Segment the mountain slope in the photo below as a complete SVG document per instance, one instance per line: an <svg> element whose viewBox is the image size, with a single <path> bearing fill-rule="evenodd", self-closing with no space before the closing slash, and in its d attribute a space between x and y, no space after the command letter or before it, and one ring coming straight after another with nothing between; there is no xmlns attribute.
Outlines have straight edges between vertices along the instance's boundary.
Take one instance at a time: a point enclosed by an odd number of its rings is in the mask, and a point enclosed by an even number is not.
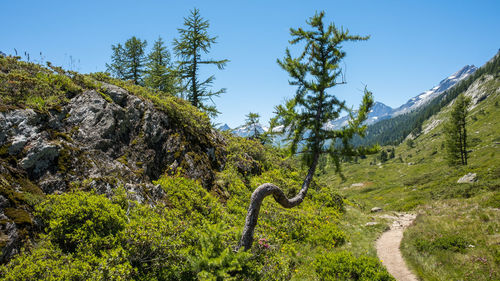
<svg viewBox="0 0 500 281"><path fill-rule="evenodd" d="M422 123L422 132L412 140L401 144L395 147L395 157L383 163L379 155L358 159L358 163L352 163L344 165L344 173L348 178L346 183L336 179L332 173L321 179L326 182L333 182L348 200L364 208L368 220L376 216L393 216L395 211L413 212L418 214L416 221L410 226L404 236L401 249L405 258L422 280L496 280L500 278L498 254L500 250L497 231L500 227L500 159L498 155L500 143L500 71L491 63L483 70L483 74L475 77L461 93L470 97L473 101L469 108L470 112L467 121L470 157L468 166L448 166L443 145L444 137L444 122L448 120L453 99ZM469 173L475 174L477 181L469 183L456 183L460 178ZM383 208L385 213L378 215L370 215L369 210L374 206ZM382 147L386 151L392 147Z"/></svg>
<svg viewBox="0 0 500 281"><path fill-rule="evenodd" d="M427 104L431 101L438 96L475 72L478 69L473 65L467 65L461 69L450 76L444 79L437 85L431 89L420 94L410 99L408 102L397 108L390 114L393 116L395 116L407 113L415 110Z"/></svg>
<svg viewBox="0 0 500 281"><path fill-rule="evenodd" d="M405 114L401 114L389 119L385 119L370 126L368 126L365 138L355 138L353 142L357 145L368 145L378 143L382 145L391 144L398 144L407 138L409 134L417 135L421 133L423 123L433 115L440 111L443 107L447 105L457 96L464 91L475 81L485 74L496 75L500 72L500 57L497 53L491 60L471 74L447 90L443 92L433 99L416 109Z"/></svg>

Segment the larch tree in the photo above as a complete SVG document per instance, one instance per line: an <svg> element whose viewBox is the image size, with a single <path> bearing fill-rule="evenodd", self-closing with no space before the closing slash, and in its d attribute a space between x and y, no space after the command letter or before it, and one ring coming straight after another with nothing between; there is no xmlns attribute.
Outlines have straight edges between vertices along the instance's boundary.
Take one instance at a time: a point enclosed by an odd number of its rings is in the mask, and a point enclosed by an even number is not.
<svg viewBox="0 0 500 281"><path fill-rule="evenodd" d="M164 92L172 94L176 93L176 77L175 72L172 68L171 57L170 53L161 37L159 37L154 43L152 49L147 58L146 68L146 72L144 80L144 84L149 87Z"/></svg>
<svg viewBox="0 0 500 281"><path fill-rule="evenodd" d="M456 99L452 107L450 119L445 127L445 132L446 156L450 165L467 165L468 156L467 149L467 138L466 119L468 112L468 107L471 101L470 98L466 97L461 93Z"/></svg>
<svg viewBox="0 0 500 281"><path fill-rule="evenodd" d="M106 64L107 69L114 77L125 80L132 80L136 84L141 84L144 73L144 69L146 61L145 50L147 43L145 40L143 41L134 36L126 41L124 45L120 44L112 45L112 49L113 53L111 57L111 64Z"/></svg>
<svg viewBox="0 0 500 281"><path fill-rule="evenodd" d="M285 208L291 208L301 204L305 197L316 170L320 156L326 154L330 156L335 164L336 171L340 173L340 160L345 155L356 156L377 152L377 147L366 148L360 147L354 148L350 143L351 138L357 134L363 137L366 126L362 124L366 119L373 102L372 94L366 90L356 118L342 100L338 100L335 96L329 93L328 89L345 82L338 80L343 76L339 64L346 55L342 48L343 42L367 40L368 36L349 35L349 30L339 29L332 23L326 26L323 24L324 12L314 14L307 22L311 30L299 29L290 29L292 38L289 42L292 46L301 43L303 47L302 52L296 57L292 57L291 51L287 48L285 57L277 62L291 77L290 84L298 87L295 96L282 105L276 107L276 116L272 119L271 127L281 126L290 144L290 154L300 154L304 163L308 166L308 170L299 193L290 200L279 187L271 183L265 183L259 186L252 194L241 239L238 246L248 250L252 245L254 231L263 199L272 194L275 201ZM329 121L338 118L340 113L345 110L350 113L351 118L348 126L338 130L330 130L324 125Z"/></svg>
<svg viewBox="0 0 500 281"><path fill-rule="evenodd" d="M199 10L195 8L191 12L190 16L184 19L184 28L179 28L178 30L180 37L173 40L174 48L175 53L179 59L179 70L184 81L184 89L191 104L205 112L210 116L215 117L218 113L211 97L218 96L226 91L225 87L217 91L211 91L210 89L216 77L213 75L204 80L200 78L200 65L215 65L219 70L223 69L228 61L227 59L220 60L208 59L202 59L202 55L208 54L213 44L215 44L217 37L213 37L208 34L209 22L201 17Z"/></svg>
<svg viewBox="0 0 500 281"><path fill-rule="evenodd" d="M142 78L144 74L144 69L146 61L145 49L147 44L146 40L141 40L134 36L125 42L125 50L126 66L125 79L131 80L137 85L142 83Z"/></svg>
<svg viewBox="0 0 500 281"><path fill-rule="evenodd" d="M258 129L260 115L257 113L249 112L249 114L245 116L247 117L245 125L248 126L246 127L253 130L253 135L252 133L251 138L258 138L260 137L260 133Z"/></svg>
<svg viewBox="0 0 500 281"><path fill-rule="evenodd" d="M123 47L121 43L116 44L118 45L112 45L111 47L112 49L111 64L106 64L107 71L109 72L115 77L119 79L125 79L126 67L125 49Z"/></svg>

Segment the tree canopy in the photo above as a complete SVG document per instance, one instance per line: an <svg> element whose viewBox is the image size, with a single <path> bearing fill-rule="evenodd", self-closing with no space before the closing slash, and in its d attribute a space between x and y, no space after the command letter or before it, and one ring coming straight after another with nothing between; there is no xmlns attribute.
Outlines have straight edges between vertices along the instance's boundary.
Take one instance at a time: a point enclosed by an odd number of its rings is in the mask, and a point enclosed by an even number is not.
<svg viewBox="0 0 500 281"><path fill-rule="evenodd" d="M337 85L346 82L337 80L343 75L339 65L346 54L342 49L342 42L368 40L368 36L349 35L349 30L339 29L332 23L325 27L323 22L324 12L320 12L311 17L307 22L311 30L306 30L302 28L290 29L291 37L290 44L295 45L303 42L303 49L297 57L293 57L291 51L287 48L285 58L277 62L292 78L290 84L298 87L295 96L284 104L276 107L277 114L271 123L271 128L280 127L290 144L290 152L293 154L300 153L308 167L308 172L304 180L300 191L295 197L288 199L282 190L272 183L264 183L253 192L247 214L244 230L240 242L240 246L249 249L252 245L254 229L257 223L261 203L266 196L272 195L279 204L286 208L291 208L297 206L304 200L313 177L321 154L327 154L331 156L340 172L340 158L345 155L355 156L375 152L376 148L353 148L349 140L356 134L363 136L366 128L363 124L373 103L372 94L366 90L356 118L345 105L345 102L339 100L327 90ZM349 125L341 130L330 130L325 124L329 121L337 118L342 110L349 111L351 118Z"/></svg>
<svg viewBox="0 0 500 281"><path fill-rule="evenodd" d="M467 153L467 140L466 119L468 112L468 107L471 101L470 98L466 97L461 93L456 99L452 107L450 118L445 128L446 137L445 144L446 144L447 158L450 165L467 165L468 154Z"/></svg>
<svg viewBox="0 0 500 281"><path fill-rule="evenodd" d="M172 93L176 93L176 74L173 68L171 61L171 55L160 36L154 43L152 49L147 58L147 62L146 66L147 68L145 76L145 85L149 87L163 92Z"/></svg>
<svg viewBox="0 0 500 281"><path fill-rule="evenodd" d="M145 49L147 45L147 41L138 39L138 38L134 36L126 41L124 45L120 44L112 45L112 49L113 53L111 59L112 60L111 64L106 64L107 70L117 78L127 80L132 80L137 85L142 83L142 79L145 71L146 56L145 55Z"/></svg>

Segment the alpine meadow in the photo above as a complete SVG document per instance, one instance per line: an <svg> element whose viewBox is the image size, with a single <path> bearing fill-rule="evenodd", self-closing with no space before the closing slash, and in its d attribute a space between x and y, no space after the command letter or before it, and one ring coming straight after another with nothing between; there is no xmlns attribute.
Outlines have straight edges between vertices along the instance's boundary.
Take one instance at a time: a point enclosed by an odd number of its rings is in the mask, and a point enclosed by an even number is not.
<svg viewBox="0 0 500 281"><path fill-rule="evenodd" d="M84 3L4 3L6 21L18 23L2 27L0 53L0 280L319 280L433 280L500 280L500 48L498 2L485 0L477 3L431 2L408 3L319 1L233 2L111 2L99 3Z"/></svg>

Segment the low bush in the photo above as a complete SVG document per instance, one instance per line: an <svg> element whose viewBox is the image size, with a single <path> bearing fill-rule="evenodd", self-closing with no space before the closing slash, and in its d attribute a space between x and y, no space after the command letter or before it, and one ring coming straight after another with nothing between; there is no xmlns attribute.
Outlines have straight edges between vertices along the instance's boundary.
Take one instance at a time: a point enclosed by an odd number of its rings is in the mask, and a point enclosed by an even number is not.
<svg viewBox="0 0 500 281"><path fill-rule="evenodd" d="M395 280L386 270L376 258L366 256L354 257L351 253L343 251L344 252L332 253L318 256L314 262L314 266L319 279L327 281L332 280L354 280L377 281L384 281Z"/></svg>
<svg viewBox="0 0 500 281"><path fill-rule="evenodd" d="M125 212L117 204L113 204L109 199L102 195L98 195L81 192L69 193L61 195L54 195L48 196L46 201L36 207L36 214L43 222L48 238L65 252L75 252L79 247L91 248L97 253L106 248L111 247L117 243L117 237L118 233L124 230L126 222Z"/></svg>
<svg viewBox="0 0 500 281"><path fill-rule="evenodd" d="M452 235L447 235L437 238L433 240L421 239L415 239L414 244L415 242L415 247L418 251L423 252L429 252L437 250L447 250L455 252L462 252L471 244L468 240L460 236L455 234L450 234Z"/></svg>

